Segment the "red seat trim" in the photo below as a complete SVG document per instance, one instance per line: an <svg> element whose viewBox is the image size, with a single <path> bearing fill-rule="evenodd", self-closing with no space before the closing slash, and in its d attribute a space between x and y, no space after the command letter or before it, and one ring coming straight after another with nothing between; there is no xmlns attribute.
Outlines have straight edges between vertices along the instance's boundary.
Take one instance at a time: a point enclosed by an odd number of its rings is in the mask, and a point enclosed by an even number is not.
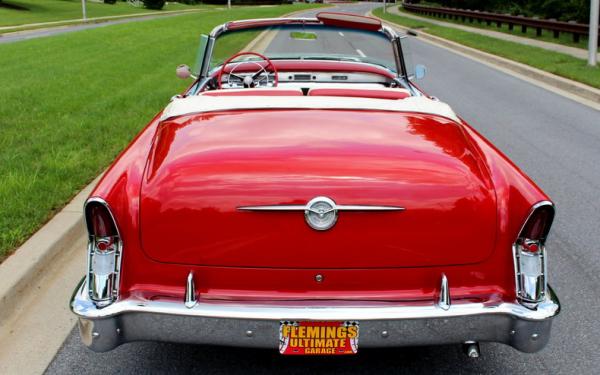
<svg viewBox="0 0 600 375"><path fill-rule="evenodd" d="M206 96L303 96L302 90L298 89L297 90L291 89L227 89L221 90L207 91L200 94Z"/></svg>
<svg viewBox="0 0 600 375"><path fill-rule="evenodd" d="M308 91L308 96L330 96L353 97L357 97L381 99L387 99L394 100L403 99L409 97L410 95L407 91L390 89L386 90L353 89L337 88L314 88Z"/></svg>

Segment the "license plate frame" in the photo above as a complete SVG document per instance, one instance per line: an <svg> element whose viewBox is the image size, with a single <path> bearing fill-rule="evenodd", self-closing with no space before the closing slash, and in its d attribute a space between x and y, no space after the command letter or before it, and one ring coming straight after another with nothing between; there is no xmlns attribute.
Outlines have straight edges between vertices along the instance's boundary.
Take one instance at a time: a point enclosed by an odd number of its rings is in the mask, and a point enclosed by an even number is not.
<svg viewBox="0 0 600 375"><path fill-rule="evenodd" d="M360 326L358 321L281 321L279 328L279 352L283 355L352 355L358 353L359 328Z"/></svg>

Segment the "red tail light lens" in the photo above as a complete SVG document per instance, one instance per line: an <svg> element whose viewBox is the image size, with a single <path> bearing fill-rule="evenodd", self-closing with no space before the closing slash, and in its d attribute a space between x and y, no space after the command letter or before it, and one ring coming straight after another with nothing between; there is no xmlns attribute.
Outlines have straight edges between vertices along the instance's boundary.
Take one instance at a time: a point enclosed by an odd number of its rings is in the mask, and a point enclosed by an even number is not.
<svg viewBox="0 0 600 375"><path fill-rule="evenodd" d="M118 235L115 224L109 211L106 206L98 203L91 203L87 208L88 230L90 234L99 237L109 237Z"/></svg>
<svg viewBox="0 0 600 375"><path fill-rule="evenodd" d="M540 250L541 246L540 242L535 240L527 239L523 239L520 244L522 250L527 252L534 253L538 252Z"/></svg>
<svg viewBox="0 0 600 375"><path fill-rule="evenodd" d="M537 208L532 212L520 233L519 238L537 241L543 244L547 237L552 222L554 217L554 207L551 205L544 205Z"/></svg>

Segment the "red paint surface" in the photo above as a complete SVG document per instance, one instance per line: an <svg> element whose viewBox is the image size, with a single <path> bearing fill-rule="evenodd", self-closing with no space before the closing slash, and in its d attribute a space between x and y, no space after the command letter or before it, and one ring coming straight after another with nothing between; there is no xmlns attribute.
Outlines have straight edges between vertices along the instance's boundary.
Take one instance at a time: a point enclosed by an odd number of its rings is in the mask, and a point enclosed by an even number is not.
<svg viewBox="0 0 600 375"><path fill-rule="evenodd" d="M382 25L380 20L372 17L360 16L355 14L339 12L320 12L315 16L325 25L339 27L362 30L373 31L377 31L381 29Z"/></svg>
<svg viewBox="0 0 600 375"><path fill-rule="evenodd" d="M121 299L134 294L150 299L158 297L183 298L186 276L193 270L201 299L255 300L326 299L397 301L403 304L432 302L438 293L441 272L448 276L453 303L468 301L494 302L514 300L514 274L511 247L533 203L549 198L508 159L468 125L432 116L366 111L332 111L300 110L231 112L182 117L160 125L156 117L115 161L90 196L104 197L112 209L124 243L121 282ZM238 205L290 203L303 204L316 195L328 195L340 204L392 204L407 207L405 212L368 214L341 212L335 228L321 233L310 230L299 213L242 213L235 210ZM325 276L322 283L315 282L316 273Z"/></svg>
<svg viewBox="0 0 600 375"><path fill-rule="evenodd" d="M461 127L449 120L385 112L318 110L282 110L274 111L223 112L184 117L161 124L150 158L142 188L141 225L143 250L152 259L161 262L210 266L297 268L384 268L466 264L480 262L492 254L496 232L495 199L487 172L466 140ZM340 212L337 224L329 231L316 231L306 225L303 212L241 212L236 207L251 205L305 204L316 196L327 196L339 204L387 205L406 207L403 212ZM478 227L471 233L465 229Z"/></svg>
<svg viewBox="0 0 600 375"><path fill-rule="evenodd" d="M253 89L249 87L248 89L230 90L232 89L210 91L206 91L200 94L206 96L303 96L302 89L279 89L257 88Z"/></svg>
<svg viewBox="0 0 600 375"><path fill-rule="evenodd" d="M375 18L363 16L359 16L351 13L331 12L321 12L316 15L318 19L306 19L299 22L292 18L271 19L257 20L248 20L232 21L227 23L227 30L240 30L252 28L281 26L297 24L300 25L325 25L362 30L377 31L381 29L381 21Z"/></svg>

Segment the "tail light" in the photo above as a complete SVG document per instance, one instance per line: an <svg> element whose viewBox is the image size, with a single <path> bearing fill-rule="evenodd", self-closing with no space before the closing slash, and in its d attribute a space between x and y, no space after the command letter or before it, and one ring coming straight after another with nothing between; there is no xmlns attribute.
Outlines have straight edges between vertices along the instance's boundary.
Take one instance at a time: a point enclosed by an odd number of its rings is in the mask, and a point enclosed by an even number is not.
<svg viewBox="0 0 600 375"><path fill-rule="evenodd" d="M547 273L545 247L545 242L549 232L554 216L555 210L553 204L547 201L543 201L534 205L522 228L516 241L513 246L517 292L517 297L522 304L528 307L534 307L540 302L544 300L547 288Z"/></svg>
<svg viewBox="0 0 600 375"><path fill-rule="evenodd" d="M118 291L122 244L115 220L106 202L99 198L90 198L86 203L84 208L85 212L86 223L89 235L88 256L88 273L87 277L90 299L99 307L107 306L116 300L118 296Z"/></svg>

